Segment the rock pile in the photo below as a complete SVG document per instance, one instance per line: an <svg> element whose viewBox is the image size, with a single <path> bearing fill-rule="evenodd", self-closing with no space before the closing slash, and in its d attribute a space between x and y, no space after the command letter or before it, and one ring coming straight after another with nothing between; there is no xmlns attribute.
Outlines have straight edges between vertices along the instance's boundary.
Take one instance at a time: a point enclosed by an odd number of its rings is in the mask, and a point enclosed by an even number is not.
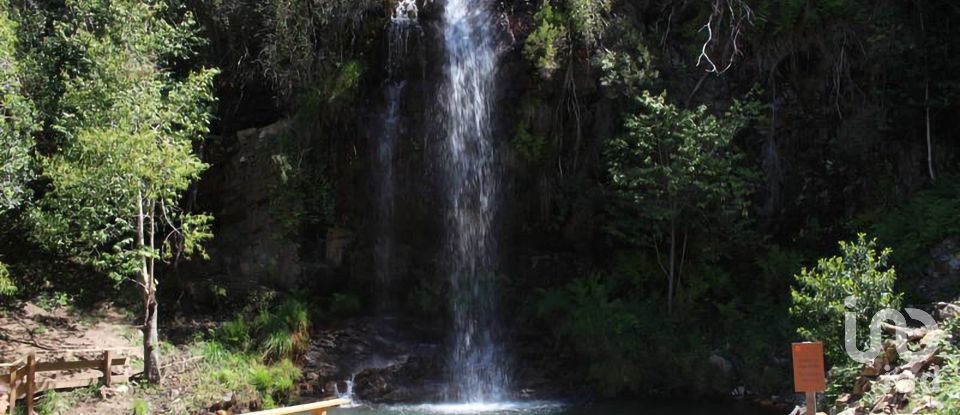
<svg viewBox="0 0 960 415"><path fill-rule="evenodd" d="M943 405L932 396L936 393L937 376L945 360L941 355L946 341L951 341L950 334L941 329L928 330L903 328L885 325L886 331L899 331L906 336L909 352L905 352L902 357L893 341L889 341L884 344L884 351L870 363L863 364L851 392L841 396L837 399L835 411L839 415L855 415L889 413L936 413ZM957 317L960 313L960 306L948 303L937 303L934 317L940 322Z"/></svg>

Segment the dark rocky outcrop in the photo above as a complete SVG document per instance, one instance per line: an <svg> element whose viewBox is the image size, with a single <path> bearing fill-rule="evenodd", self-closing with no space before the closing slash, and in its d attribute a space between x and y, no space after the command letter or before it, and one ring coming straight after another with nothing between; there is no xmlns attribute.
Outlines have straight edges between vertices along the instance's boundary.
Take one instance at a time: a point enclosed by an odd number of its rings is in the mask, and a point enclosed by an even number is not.
<svg viewBox="0 0 960 415"><path fill-rule="evenodd" d="M960 237L951 237L934 246L929 252L930 263L917 283L916 292L924 299L930 301L943 298L955 298L960 290Z"/></svg>

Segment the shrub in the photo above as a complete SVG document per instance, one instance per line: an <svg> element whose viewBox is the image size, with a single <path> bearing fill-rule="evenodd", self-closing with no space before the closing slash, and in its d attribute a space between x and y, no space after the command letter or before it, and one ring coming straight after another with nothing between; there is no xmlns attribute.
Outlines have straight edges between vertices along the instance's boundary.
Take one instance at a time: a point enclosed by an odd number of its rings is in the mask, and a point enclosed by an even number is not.
<svg viewBox="0 0 960 415"><path fill-rule="evenodd" d="M848 310L858 317L858 338L862 343L866 340L870 321L877 312L885 308L900 308L902 294L895 292L896 271L888 265L891 249L877 250L875 238L868 240L864 234L859 234L855 242L839 242L841 256L820 259L815 267L810 269L804 268L795 277L799 285L791 290L792 302L790 313L798 325L797 333L805 340L823 341L825 353L831 365L840 365L847 362L844 350L844 315ZM850 297L856 298L856 307L850 308L844 302Z"/></svg>
<svg viewBox="0 0 960 415"><path fill-rule="evenodd" d="M525 42L523 53L524 57L536 66L542 79L549 79L559 67L559 49L564 47L563 41L566 36L565 16L554 8L550 0L545 0L535 15L536 26Z"/></svg>
<svg viewBox="0 0 960 415"><path fill-rule="evenodd" d="M223 324L217 333L217 339L228 346L238 350L246 350L249 348L251 339L251 330L246 321L242 316L238 315L234 319Z"/></svg>
<svg viewBox="0 0 960 415"><path fill-rule="evenodd" d="M295 298L290 298L273 308L263 307L251 321L246 313L241 313L232 320L223 324L214 334L215 339L234 351L247 352L256 349L264 360L281 360L286 358L297 359L302 358L309 342L309 332L312 324L307 303Z"/></svg>
<svg viewBox="0 0 960 415"><path fill-rule="evenodd" d="M13 282L11 278L10 274L4 263L0 262L0 298L7 296L13 296L17 291L17 287Z"/></svg>

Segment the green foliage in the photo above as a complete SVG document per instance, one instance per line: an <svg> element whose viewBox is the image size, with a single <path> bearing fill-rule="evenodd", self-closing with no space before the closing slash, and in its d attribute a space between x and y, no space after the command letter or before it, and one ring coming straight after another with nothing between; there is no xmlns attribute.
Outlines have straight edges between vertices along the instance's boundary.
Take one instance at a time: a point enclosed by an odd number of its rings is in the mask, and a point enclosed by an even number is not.
<svg viewBox="0 0 960 415"><path fill-rule="evenodd" d="M561 12L555 9L551 0L544 0L534 17L536 27L528 37L524 45L523 54L526 59L535 65L543 79L550 79L556 70L560 68L559 55L560 50L569 47L565 42L567 34L566 25L566 16Z"/></svg>
<svg viewBox="0 0 960 415"><path fill-rule="evenodd" d="M841 255L819 260L814 268L804 268L796 276L798 286L791 291L792 299L790 313L798 325L797 334L807 341L822 341L829 364L842 365L848 361L844 348L844 314L850 312L857 316L858 330L858 340L862 343L868 340L869 324L876 313L885 308L899 309L903 295L895 291L896 271L887 265L891 252L889 248L878 251L875 238L868 240L865 234L859 234L855 242L839 242ZM845 301L851 297L856 299L856 307L851 307Z"/></svg>
<svg viewBox="0 0 960 415"><path fill-rule="evenodd" d="M269 367L263 366L255 366L250 369L250 382L263 398L265 408L275 407L277 402L284 402L289 400L295 390L295 383L301 376L300 370L289 359L284 359L277 364Z"/></svg>
<svg viewBox="0 0 960 415"><path fill-rule="evenodd" d="M72 406L68 399L65 399L61 394L54 390L46 391L37 403L35 409L38 415L56 415L67 414L71 412Z"/></svg>
<svg viewBox="0 0 960 415"><path fill-rule="evenodd" d="M601 74L600 79L601 83L611 95L631 98L641 93L642 89L659 76L654 64L654 56L646 45L642 32L637 26L623 17L613 20L609 32L611 46L599 49L593 63L600 68Z"/></svg>
<svg viewBox="0 0 960 415"><path fill-rule="evenodd" d="M58 291L45 291L38 295L35 300L36 304L41 308L48 311L59 309L67 306L71 302L71 298L66 292Z"/></svg>
<svg viewBox="0 0 960 415"><path fill-rule="evenodd" d="M855 362L843 362L832 367L828 373L827 388L825 392L825 396L828 402L834 402L840 395L848 394L853 390L857 378L860 377L862 370L862 365Z"/></svg>
<svg viewBox="0 0 960 415"><path fill-rule="evenodd" d="M939 391L935 394L936 399L944 405L937 413L948 415L960 415L960 343L960 319L952 318L944 323L942 327L950 336L950 341L943 342L940 356L946 361L941 365L941 369L935 380Z"/></svg>
<svg viewBox="0 0 960 415"><path fill-rule="evenodd" d="M51 186L39 206L31 212L35 239L51 250L69 255L109 273L119 280L136 273L145 259L170 258L172 247L139 246L137 242L137 217L143 212L159 230L173 230L177 237L157 239L178 244L177 251L189 255L199 250L199 241L209 237L209 216L190 214L179 209L180 196L206 167L193 152L193 143L203 138L210 120L209 105L213 100L212 83L216 70L202 70L190 73L185 79L179 79L164 65L189 54L190 48L198 42L191 17L187 14L181 24L167 21L164 3L129 1L102 2L78 0L66 3L71 12L66 20L55 22L56 31L64 44L83 53L77 67L67 72L61 110L54 127L67 139L60 151L43 161L44 176Z"/></svg>
<svg viewBox="0 0 960 415"><path fill-rule="evenodd" d="M260 3L257 13L265 27L260 37L262 49L258 59L264 73L282 98L295 98L301 90L311 88L319 84L332 73L359 75L359 67L349 67L357 63L346 64L348 71L340 71L349 55L343 52L358 46L357 38L366 41L374 36L361 36L380 23L368 18L370 11L382 6L378 0L337 0L325 1L320 4L295 0L273 0ZM340 84L347 83L351 79L344 78ZM334 96L338 96L337 89L332 89Z"/></svg>
<svg viewBox="0 0 960 415"><path fill-rule="evenodd" d="M756 287L761 293L774 295L786 292L798 268L799 270L804 259L801 253L787 249L782 248L776 245L771 245L768 250L765 256L757 259L756 264L760 271L758 284Z"/></svg>
<svg viewBox="0 0 960 415"><path fill-rule="evenodd" d="M641 110L626 117L624 134L608 142L605 154L614 199L608 209L612 216L606 226L609 233L630 244L647 248L655 254L668 286L668 310L672 310L674 293L678 289L687 259L707 263L718 260L722 239L742 239L749 209L749 197L754 187L755 173L745 165L744 156L733 142L735 136L758 112L758 104L735 102L723 118L709 114L705 106L692 110L683 110L667 102L665 94L654 96L646 92L636 100Z"/></svg>
<svg viewBox="0 0 960 415"><path fill-rule="evenodd" d="M216 341L199 341L194 344L194 354L204 356L204 367L200 372L202 377L196 394L200 396L200 401L204 406L221 397L224 391L230 391L245 399L260 401L265 408L270 408L295 400L296 383L302 376L301 370L288 359L282 359L273 363L264 363L261 356L232 349Z"/></svg>
<svg viewBox="0 0 960 415"><path fill-rule="evenodd" d="M568 6L570 10L570 15L574 28L584 43L588 46L592 47L598 45L601 41L607 25L607 15L610 11L613 5L613 1L609 0L568 0Z"/></svg>
<svg viewBox="0 0 960 415"><path fill-rule="evenodd" d="M545 137L538 135L532 133L525 122L520 122L517 127L516 133L512 142L513 146L522 159L528 163L535 164L543 159L547 150L547 141Z"/></svg>
<svg viewBox="0 0 960 415"><path fill-rule="evenodd" d="M223 324L214 334L215 339L232 350L243 353L256 352L266 361L280 361L286 359L299 359L303 357L309 342L309 336L312 323L307 302L294 298L288 298L274 308L262 307L252 319L245 313L238 314L234 319Z"/></svg>
<svg viewBox="0 0 960 415"><path fill-rule="evenodd" d="M217 332L216 338L225 345L236 350L248 350L251 345L251 329L247 323L247 321L242 315L238 315L232 320L223 323Z"/></svg>
<svg viewBox="0 0 960 415"><path fill-rule="evenodd" d="M138 399L134 400L131 407L131 411L133 415L148 415L151 413L150 406L149 402L143 399Z"/></svg>
<svg viewBox="0 0 960 415"><path fill-rule="evenodd" d="M708 233L718 225L737 225L748 213L748 198L752 190L755 173L743 166L743 155L733 143L734 137L756 113L755 104L737 103L722 118L709 114L705 106L692 110L683 110L667 102L665 94L657 96L645 93L637 101L641 108L637 113L627 116L625 134L610 141L606 153L610 179L618 201L628 210L615 212L617 220L610 230L617 236L642 245L659 245L672 226L680 226L686 231L699 227L699 233Z"/></svg>
<svg viewBox="0 0 960 415"><path fill-rule="evenodd" d="M708 363L711 352L704 331L690 330L695 314L691 313L671 318L662 313L662 297L652 296L644 298L636 294L628 295L631 277L621 274L624 270L620 270L611 275L577 278L565 286L543 292L537 302L537 314L554 328L558 342L570 345L581 361L585 362L585 375L604 395L615 396L625 393L643 393L654 389L668 393L680 389L698 392L718 391L727 388L731 379L715 370L704 370L703 366ZM663 377L662 373L671 373L670 377Z"/></svg>
<svg viewBox="0 0 960 415"><path fill-rule="evenodd" d="M0 262L0 298L6 297L14 295L17 291L17 286L13 282L10 275L9 271L4 263Z"/></svg>
<svg viewBox="0 0 960 415"><path fill-rule="evenodd" d="M18 208L28 196L29 192L26 186L33 176L31 152L34 144L31 134L38 128L36 111L32 102L24 93L21 79L24 75L17 54L17 39L18 23L9 16L9 4L5 2L0 5L0 109L3 115L0 119L0 215L10 210Z"/></svg>
<svg viewBox="0 0 960 415"><path fill-rule="evenodd" d="M891 260L902 273L906 272L907 276L918 276L922 270L929 262L928 252L931 248L950 236L960 235L960 177L952 176L943 176L933 188L919 192L905 203L887 211L880 211L865 215L862 219L881 242L893 248Z"/></svg>

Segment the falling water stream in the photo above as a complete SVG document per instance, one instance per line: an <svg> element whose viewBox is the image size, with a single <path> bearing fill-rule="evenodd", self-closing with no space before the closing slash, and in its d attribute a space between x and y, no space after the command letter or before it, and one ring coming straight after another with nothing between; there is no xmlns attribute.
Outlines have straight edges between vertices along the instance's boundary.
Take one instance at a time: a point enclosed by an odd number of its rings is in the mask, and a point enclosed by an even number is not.
<svg viewBox="0 0 960 415"><path fill-rule="evenodd" d="M430 415L434 414L535 415L690 415L708 413L723 415L770 415L768 411L734 403L618 403L581 406L553 402L511 402L497 315L496 286L497 264L495 229L500 180L491 124L497 66L496 36L497 27L490 10L493 0L446 0L443 12L444 80L439 91L445 139L440 160L444 179L447 269L452 289L452 352L449 359L450 386L449 403L410 405L361 405L333 410L332 414L355 415ZM373 175L376 194L378 232L375 247L376 276L380 293L390 292L394 259L395 185L395 150L403 128L401 101L407 84L402 75L408 37L414 33L421 34L415 0L400 0L389 24L388 78L383 88L385 104L381 117L382 129L375 144L376 167ZM353 383L351 379L337 396L353 398Z"/></svg>
<svg viewBox="0 0 960 415"><path fill-rule="evenodd" d="M374 269L377 298L381 310L389 310L392 306L390 294L393 290L395 263L396 229L395 201L396 197L396 147L402 132L401 102L406 83L403 74L403 70L409 59L409 44L411 36L418 36L422 33L418 20L418 11L414 0L403 0L398 2L387 27L387 78L384 88L384 97L385 107L381 117L381 129L374 144L375 154L375 163L372 173L375 197L376 233L374 244Z"/></svg>
<svg viewBox="0 0 960 415"><path fill-rule="evenodd" d="M503 366L496 315L495 271L496 265L493 228L496 215L499 180L491 131L491 112L497 63L495 32L497 26L490 16L490 0L446 0L443 16L443 36L446 58L444 68L445 78L440 99L444 109L446 133L445 158L447 209L447 231L450 254L450 275L453 292L451 307L453 311L453 351L450 363L454 393L458 401L474 403L501 401L504 397L507 379Z"/></svg>

